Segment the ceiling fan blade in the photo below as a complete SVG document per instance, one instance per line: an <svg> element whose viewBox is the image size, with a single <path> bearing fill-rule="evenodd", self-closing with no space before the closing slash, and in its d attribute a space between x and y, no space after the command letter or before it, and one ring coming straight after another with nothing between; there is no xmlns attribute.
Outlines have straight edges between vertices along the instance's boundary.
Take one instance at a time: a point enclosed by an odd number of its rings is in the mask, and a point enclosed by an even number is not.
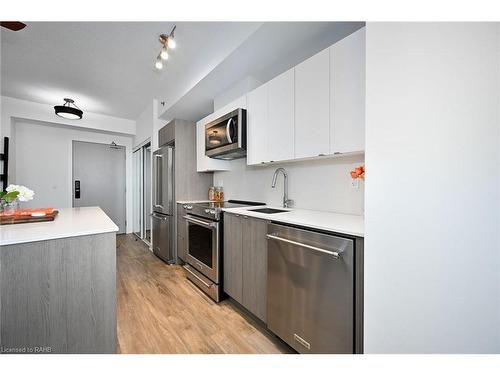
<svg viewBox="0 0 500 375"><path fill-rule="evenodd" d="M18 31L22 29L27 25L23 23L16 21L0 21L0 26L1 26L13 31Z"/></svg>

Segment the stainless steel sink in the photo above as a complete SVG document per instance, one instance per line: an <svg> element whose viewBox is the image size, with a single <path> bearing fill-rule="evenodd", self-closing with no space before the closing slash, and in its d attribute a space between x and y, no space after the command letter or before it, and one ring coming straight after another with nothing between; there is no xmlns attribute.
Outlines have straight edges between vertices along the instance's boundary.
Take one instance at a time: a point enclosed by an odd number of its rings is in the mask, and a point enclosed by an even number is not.
<svg viewBox="0 0 500 375"><path fill-rule="evenodd" d="M247 211L260 212L258 213L273 214L278 213L289 212L288 210L284 210L269 208L262 208L258 209L252 209Z"/></svg>

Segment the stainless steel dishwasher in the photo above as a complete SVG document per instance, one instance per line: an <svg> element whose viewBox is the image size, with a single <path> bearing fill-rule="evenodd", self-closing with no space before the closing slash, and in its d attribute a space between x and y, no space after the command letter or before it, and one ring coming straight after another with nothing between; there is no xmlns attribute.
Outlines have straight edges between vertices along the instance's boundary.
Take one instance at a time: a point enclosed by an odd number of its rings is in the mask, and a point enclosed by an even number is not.
<svg viewBox="0 0 500 375"><path fill-rule="evenodd" d="M268 287L267 320L268 328L300 353L354 353L354 240L272 223L268 226Z"/></svg>

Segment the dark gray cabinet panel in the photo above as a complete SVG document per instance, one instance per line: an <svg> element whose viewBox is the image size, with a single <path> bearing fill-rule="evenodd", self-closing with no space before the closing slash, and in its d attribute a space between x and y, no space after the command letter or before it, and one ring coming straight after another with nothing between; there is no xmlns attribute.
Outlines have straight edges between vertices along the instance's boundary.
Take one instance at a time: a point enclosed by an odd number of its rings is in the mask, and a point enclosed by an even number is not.
<svg viewBox="0 0 500 375"><path fill-rule="evenodd" d="M243 233L242 238L242 262L243 260L242 272L243 280L242 305L264 322L267 320L267 242L266 238L267 228L267 221L258 219L248 218L244 216L242 222Z"/></svg>
<svg viewBox="0 0 500 375"><path fill-rule="evenodd" d="M1 344L4 349L19 350L48 350L52 353L116 353L116 245L114 233L101 234L3 246L0 250Z"/></svg>
<svg viewBox="0 0 500 375"><path fill-rule="evenodd" d="M224 278L224 282L223 287L224 291L239 303L243 303L242 292L242 218L238 215L224 213L224 253L223 258L224 262L223 266Z"/></svg>
<svg viewBox="0 0 500 375"><path fill-rule="evenodd" d="M186 228L186 221L183 216L186 214L186 210L184 209L182 204L178 204L177 207L177 254L180 259L185 262L186 260L187 251Z"/></svg>
<svg viewBox="0 0 500 375"><path fill-rule="evenodd" d="M239 215L224 213L224 291L265 323L267 319L267 242L266 238L267 228L267 221Z"/></svg>

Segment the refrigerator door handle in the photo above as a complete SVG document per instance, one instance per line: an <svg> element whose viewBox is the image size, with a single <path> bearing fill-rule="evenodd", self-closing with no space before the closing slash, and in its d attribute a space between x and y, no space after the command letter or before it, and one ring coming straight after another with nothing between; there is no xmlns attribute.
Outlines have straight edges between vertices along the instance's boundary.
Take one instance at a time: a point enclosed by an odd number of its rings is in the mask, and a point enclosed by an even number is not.
<svg viewBox="0 0 500 375"><path fill-rule="evenodd" d="M163 205L158 203L159 201L158 197L161 192L161 188L162 176L161 166L159 165L159 161L163 159L163 155L155 155L155 188L154 207L164 209ZM163 203L163 201L160 202Z"/></svg>
<svg viewBox="0 0 500 375"><path fill-rule="evenodd" d="M167 175L168 181L166 182L167 186L167 205L168 213L171 214L173 213L174 187L174 147L167 147ZM162 204L164 203L162 198Z"/></svg>
<svg viewBox="0 0 500 375"><path fill-rule="evenodd" d="M152 217L160 220L166 221L168 220L168 216L162 216L152 213L154 214L151 214Z"/></svg>

